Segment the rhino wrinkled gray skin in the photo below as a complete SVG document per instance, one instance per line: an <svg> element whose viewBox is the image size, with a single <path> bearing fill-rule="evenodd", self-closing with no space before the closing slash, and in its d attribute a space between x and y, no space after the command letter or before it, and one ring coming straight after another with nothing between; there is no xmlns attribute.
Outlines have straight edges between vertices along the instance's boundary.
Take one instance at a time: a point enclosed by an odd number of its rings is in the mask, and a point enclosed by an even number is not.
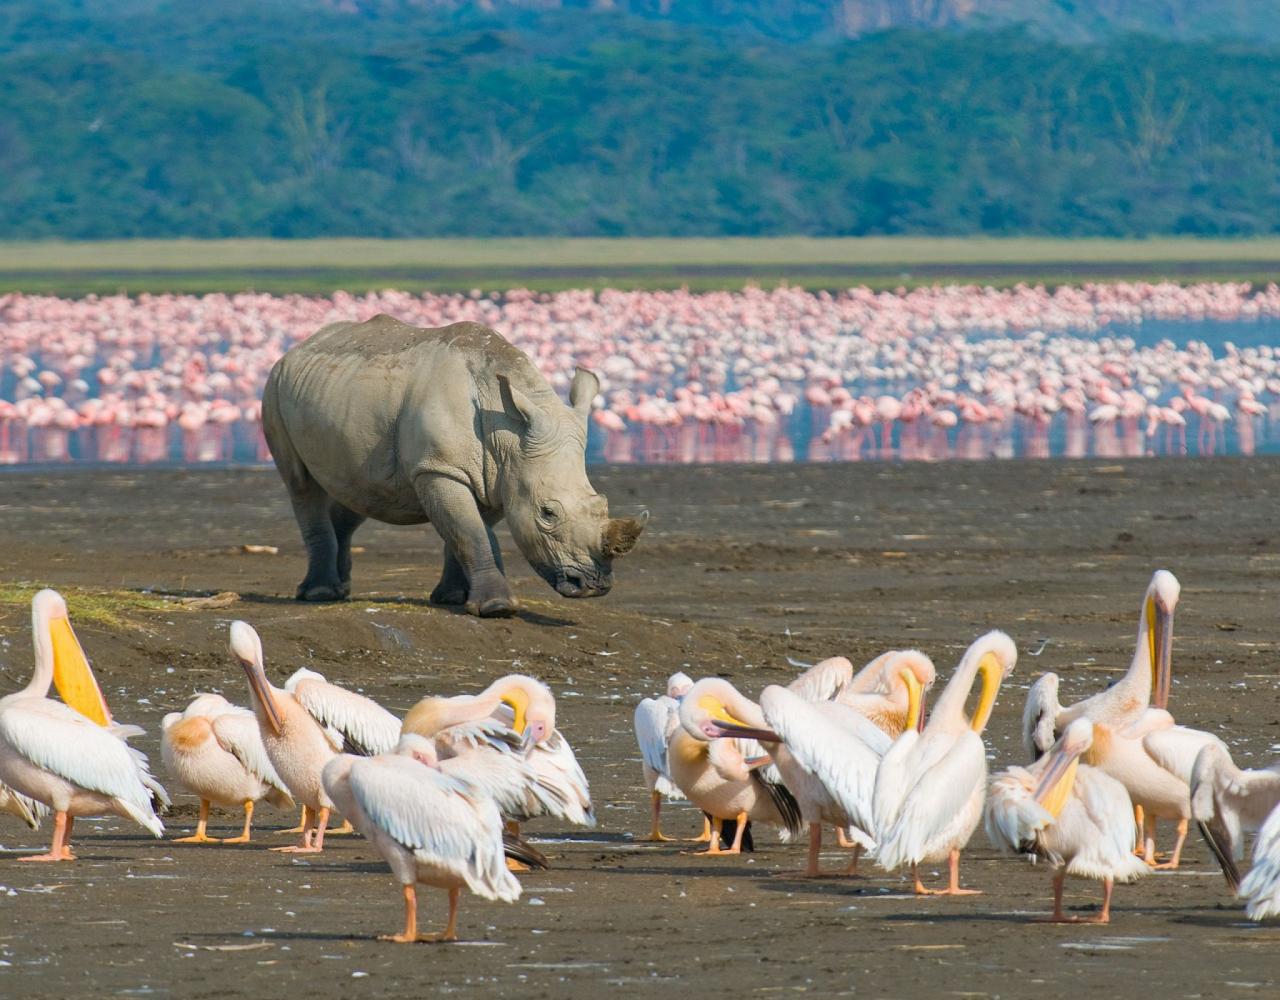
<svg viewBox="0 0 1280 1000"><path fill-rule="evenodd" d="M462 606L481 616L509 615L518 606L505 577L493 526L504 517L521 552L544 580L566 598L602 596L612 587L612 561L631 550L649 517L610 519L606 497L595 492L585 473L586 424L599 382L594 374L578 368L571 385L571 408L564 405L526 356L495 332L474 322L422 330L383 314L366 322L331 324L286 353L270 372L263 397L263 430L286 487L309 555L308 573L296 592L301 601L339 600L350 595L351 535L366 518L397 524L431 523L445 542L445 564L431 601Z"/></svg>

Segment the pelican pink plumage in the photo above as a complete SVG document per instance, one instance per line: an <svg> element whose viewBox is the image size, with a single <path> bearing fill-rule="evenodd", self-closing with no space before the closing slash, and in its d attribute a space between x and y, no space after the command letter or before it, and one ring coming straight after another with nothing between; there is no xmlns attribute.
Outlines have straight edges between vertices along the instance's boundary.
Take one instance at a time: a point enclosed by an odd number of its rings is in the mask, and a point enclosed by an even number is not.
<svg viewBox="0 0 1280 1000"><path fill-rule="evenodd" d="M323 785L321 775L325 766L342 748L290 693L272 686L266 676L261 641L255 630L244 621L233 621L230 628L229 645L233 655L245 671L256 717L268 758L290 794L304 809L300 844L271 850L298 853L322 852L327 824L334 805Z"/></svg>

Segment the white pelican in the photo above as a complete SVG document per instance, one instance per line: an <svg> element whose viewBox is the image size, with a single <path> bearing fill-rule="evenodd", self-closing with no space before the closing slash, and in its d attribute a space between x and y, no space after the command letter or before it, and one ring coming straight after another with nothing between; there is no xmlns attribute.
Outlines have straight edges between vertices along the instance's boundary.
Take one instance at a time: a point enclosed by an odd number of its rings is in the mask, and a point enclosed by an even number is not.
<svg viewBox="0 0 1280 1000"><path fill-rule="evenodd" d="M936 669L930 658L918 650L894 650L881 655L871 662L836 699L838 703L849 706L871 721L889 736L895 738L914 725L908 718L923 719L925 712L925 699L936 678ZM913 698L919 700L913 713L911 707ZM864 673L868 675L865 681L860 681Z"/></svg>
<svg viewBox="0 0 1280 1000"><path fill-rule="evenodd" d="M521 886L505 865L502 817L497 806L469 784L443 771L432 741L410 733L402 738L397 754L363 757L345 754L333 758L323 769L324 788L340 810L385 858L402 887L405 909L405 926L401 933L379 938L402 943L455 940L459 897L463 886L485 898L512 902L520 897ZM448 890L449 910L446 929L439 935L417 934L416 886L418 882Z"/></svg>
<svg viewBox="0 0 1280 1000"><path fill-rule="evenodd" d="M875 847L872 800L877 770L892 741L880 727L846 704L827 702L807 702L785 687L768 686L761 695L760 708L772 732L753 733L771 752L784 783L798 802L803 820L809 824L809 846L805 876L821 876L819 865L823 823L829 823L843 831L856 848L851 873L862 850ZM912 730L919 724L923 690L911 662L900 660L901 682L909 693L905 722ZM721 723L732 732L733 724Z"/></svg>
<svg viewBox="0 0 1280 1000"><path fill-rule="evenodd" d="M321 673L302 667L285 680L284 690L292 694L301 706L325 729L330 741L344 752L365 756L391 752L399 739L401 724L398 718L371 699L327 681ZM353 832L348 821L342 827L328 831L330 835ZM297 826L280 833L301 833L305 825L305 815Z"/></svg>
<svg viewBox="0 0 1280 1000"><path fill-rule="evenodd" d="M758 707L720 677L698 680L679 703L680 726L669 743L668 758L672 780L696 807L711 816L713 829L707 854L740 854L747 821L777 824L785 841L800 835L803 821L796 799L784 785L767 781L757 768L770 759L766 756L754 762L744 756L737 737L744 731L765 731L767 724ZM737 821L733 845L727 850L720 847L721 829L725 820Z"/></svg>
<svg viewBox="0 0 1280 1000"><path fill-rule="evenodd" d="M1117 730L1132 723L1153 703L1158 709L1167 707L1171 678L1173 616L1180 594L1180 585L1172 573L1158 569L1152 576L1142 602L1135 651L1129 669L1119 681L1104 690L1069 707L1060 706L1057 695L1059 680L1056 674L1046 672L1029 690L1023 718L1023 741L1029 755L1034 758L1047 751L1070 722L1083 716Z"/></svg>
<svg viewBox="0 0 1280 1000"><path fill-rule="evenodd" d="M555 701L549 689L533 678L518 674L501 677L476 696L424 697L405 716L402 731L434 739L440 757L447 758L486 749L509 753L514 746L533 775L522 805L506 800L499 800L507 820L514 824L546 815L587 827L595 824L587 781L570 746L556 726ZM486 762L491 767L502 767L507 757L498 757Z"/></svg>
<svg viewBox="0 0 1280 1000"><path fill-rule="evenodd" d="M272 686L266 677L261 641L255 630L244 621L234 621L230 626L229 648L245 671L260 732L269 760L292 797L304 807L302 836L300 844L271 850L295 853L313 853L321 851L333 803L323 786L321 776L324 766L340 751L323 727L287 692Z"/></svg>
<svg viewBox="0 0 1280 1000"><path fill-rule="evenodd" d="M164 827L155 813L153 799L164 792L150 775L144 755L126 745L126 737L142 732L137 727L112 725L110 714L69 621L65 601L54 591L45 589L33 597L32 608L35 667L31 682L21 691L0 699L0 781L17 793L47 806L56 814L52 845L48 854L23 857L24 861L74 861L69 844L74 817L112 813L132 819L160 838ZM47 698L51 683L56 684L67 704Z"/></svg>
<svg viewBox="0 0 1280 1000"><path fill-rule="evenodd" d="M1058 677L1052 673L1042 676L1029 691L1023 719L1023 742L1033 756L1043 752L1072 720L1085 717L1106 727L1106 732L1096 733L1087 760L1124 784L1141 816L1140 847L1148 863L1158 868L1177 868L1185 841L1190 813L1189 788L1190 769L1198 751L1217 737L1174 724L1167 711L1172 679L1172 620L1181 589L1174 575L1161 569L1154 573L1143 597L1134 656L1127 674L1114 685L1070 707L1064 708L1057 701ZM1155 819L1171 819L1177 824L1176 843L1167 864L1155 865ZM1111 752L1117 755L1113 761L1105 759Z"/></svg>
<svg viewBox="0 0 1280 1000"><path fill-rule="evenodd" d="M1085 763L1112 777L1124 786L1134 804L1140 807L1148 835L1143 838L1143 856L1153 868L1174 868L1178 866L1190 816L1189 785L1153 758L1148 741L1151 733L1173 727L1172 718L1163 710L1149 709L1128 725L1118 729L1099 723L1095 724L1092 744L1084 756ZM1177 841L1169 862L1155 864L1153 833L1156 818L1174 820L1178 825Z"/></svg>
<svg viewBox="0 0 1280 1000"><path fill-rule="evenodd" d="M1280 914L1280 807L1272 811L1262 826L1254 845L1251 870L1241 882L1238 895L1246 901L1246 913L1252 920L1260 920Z"/></svg>
<svg viewBox="0 0 1280 1000"><path fill-rule="evenodd" d="M200 694L182 713L168 713L162 723L161 750L166 769L180 784L201 800L196 833L176 842L217 843L220 839L207 836L206 829L211 804L243 807L244 819L241 835L223 840L229 844L249 842L255 802L265 799L279 808L292 808L293 801L267 755L253 711L233 705L219 694Z"/></svg>
<svg viewBox="0 0 1280 1000"><path fill-rule="evenodd" d="M1214 743L1206 746L1199 752L1193 765L1190 784L1191 812L1205 840L1216 857L1231 889L1238 890L1241 880L1236 861L1243 856L1243 832L1258 832L1280 801L1280 763L1261 769L1240 770L1234 763L1224 744Z"/></svg>
<svg viewBox="0 0 1280 1000"><path fill-rule="evenodd" d="M832 701L852 709L872 722L891 738L896 738L905 728L913 687L920 703L915 716L922 720L924 715L924 697L934 682L936 669L928 657L916 650L891 650L877 656L854 675L849 660L839 657L823 661L787 685L787 690L813 702ZM838 824L836 830L838 846L853 849L855 854L846 874L855 873L858 857L873 841L868 833L857 834ZM769 780L793 785L773 764L761 773ZM817 836L819 850L821 833L815 834L811 827L811 856L807 874L816 874L813 837ZM908 667L914 675L915 683L909 686L904 680L903 667ZM749 756L763 753L748 745ZM876 746L881 742L870 738Z"/></svg>
<svg viewBox="0 0 1280 1000"><path fill-rule="evenodd" d="M1080 765L1080 758L1093 742L1094 727L1086 717L1070 723L1060 740L1048 752L1026 768L1012 767L992 779L985 810L985 828L992 843L1006 852L1044 856L1053 867L1054 910L1050 922L1109 923L1114 881L1129 882L1147 873L1149 867L1131 852L1136 832L1132 802L1121 784L1094 768ZM1070 875L1103 881L1104 888L1103 905L1096 918L1067 917L1061 909L1065 876Z"/></svg>
<svg viewBox="0 0 1280 1000"><path fill-rule="evenodd" d="M667 758L669 741L679 726L679 701L692 685L692 679L678 671L668 679L666 694L655 698L645 698L638 704L634 714L634 729L641 755L644 779L651 798L651 830L645 841L658 842L672 840L661 832L661 810L663 798L684 799L683 795L670 778Z"/></svg>
<svg viewBox="0 0 1280 1000"><path fill-rule="evenodd" d="M876 777L873 801L878 863L887 871L906 865L911 866L915 893L951 895L975 893L959 887L959 856L980 821L986 788L986 757L982 736L1003 679L1016 665L1017 653L1013 641L1003 632L993 631L977 639L967 650L922 731L906 730L886 752ZM949 885L944 890L929 890L919 881L918 864L945 858L949 861ZM965 717L965 702L980 673L982 680L981 696L971 719Z"/></svg>

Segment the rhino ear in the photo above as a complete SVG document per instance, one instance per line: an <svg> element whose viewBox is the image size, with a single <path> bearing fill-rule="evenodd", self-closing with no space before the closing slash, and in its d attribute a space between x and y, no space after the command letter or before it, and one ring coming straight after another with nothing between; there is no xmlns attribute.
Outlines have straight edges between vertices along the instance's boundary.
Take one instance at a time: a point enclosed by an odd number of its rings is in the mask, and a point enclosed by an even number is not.
<svg viewBox="0 0 1280 1000"><path fill-rule="evenodd" d="M590 416L591 410L595 397L599 394L600 386L598 377L592 372L582 367L577 367L572 381L570 391L570 402L572 407L585 422Z"/></svg>
<svg viewBox="0 0 1280 1000"><path fill-rule="evenodd" d="M520 427L522 439L527 446L553 439L555 431L554 422L551 417L538 407L526 396L512 385L506 376L499 374L497 380L505 413Z"/></svg>

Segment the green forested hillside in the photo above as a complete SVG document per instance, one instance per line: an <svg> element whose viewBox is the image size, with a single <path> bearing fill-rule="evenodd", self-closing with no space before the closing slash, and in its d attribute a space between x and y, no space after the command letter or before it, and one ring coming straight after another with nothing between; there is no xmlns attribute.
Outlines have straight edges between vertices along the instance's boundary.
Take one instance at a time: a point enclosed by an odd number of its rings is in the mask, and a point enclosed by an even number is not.
<svg viewBox="0 0 1280 1000"><path fill-rule="evenodd" d="M220 0L194 5L122 0L110 5L13 0L0 8L0 237L533 235L988 234L1110 235L1275 233L1280 230L1280 54L1231 41L1177 41L1130 35L1074 45L1014 27L993 33L901 29L851 40L824 35L793 39L736 22L712 31L707 22L566 9L495 14L447 5L362 5L354 16L326 3Z"/></svg>

